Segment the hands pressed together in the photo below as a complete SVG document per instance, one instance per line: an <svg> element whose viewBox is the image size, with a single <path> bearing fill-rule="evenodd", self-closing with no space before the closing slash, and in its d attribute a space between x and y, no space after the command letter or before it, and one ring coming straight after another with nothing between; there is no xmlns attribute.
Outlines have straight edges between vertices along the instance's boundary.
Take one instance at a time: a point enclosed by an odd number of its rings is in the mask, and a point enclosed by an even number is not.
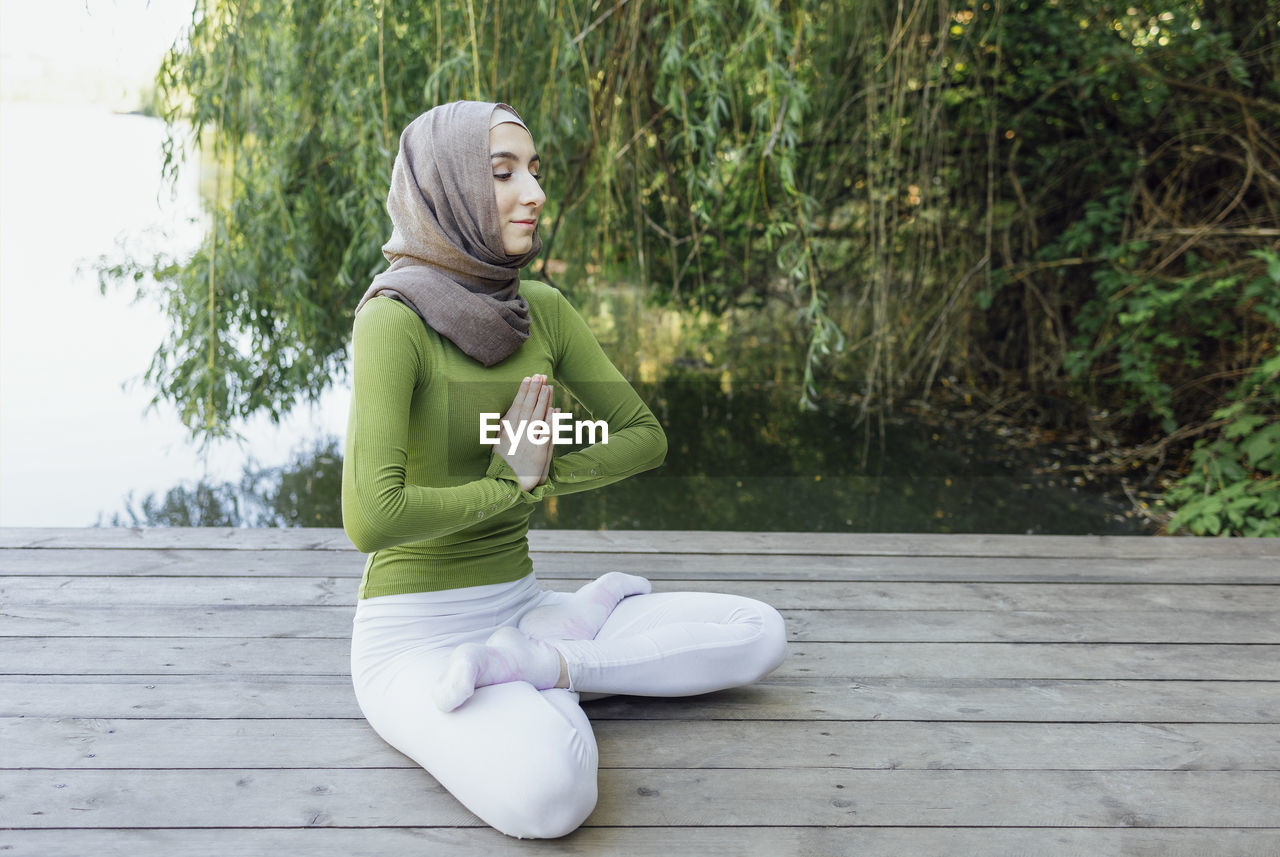
<svg viewBox="0 0 1280 857"><path fill-rule="evenodd" d="M527 424L540 420L550 424L560 409L551 407L553 387L546 383L548 377L539 374L524 379L510 407L502 418L502 427L497 451L508 463L518 476L521 490L528 491L544 483L548 477L552 458L553 443L549 442L541 444L526 442L517 443L507 425L520 426L522 420Z"/></svg>

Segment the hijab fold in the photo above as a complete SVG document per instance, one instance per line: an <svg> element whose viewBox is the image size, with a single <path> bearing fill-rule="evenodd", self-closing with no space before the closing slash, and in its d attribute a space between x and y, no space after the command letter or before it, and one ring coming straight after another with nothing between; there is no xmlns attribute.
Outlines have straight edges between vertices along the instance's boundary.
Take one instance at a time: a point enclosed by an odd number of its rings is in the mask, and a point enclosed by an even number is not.
<svg viewBox="0 0 1280 857"><path fill-rule="evenodd" d="M503 247L489 155L489 130L494 111L501 108L519 120L518 114L506 104L464 101L441 105L419 116L403 131L393 167L387 206L394 231L382 250L391 266L375 277L355 309L357 313L373 296L384 295L402 301L421 317L426 325L455 343L462 351L486 366L496 365L518 349L530 335L529 305L519 293L518 271L541 251L541 241L535 232L531 251L521 256L507 256Z"/></svg>

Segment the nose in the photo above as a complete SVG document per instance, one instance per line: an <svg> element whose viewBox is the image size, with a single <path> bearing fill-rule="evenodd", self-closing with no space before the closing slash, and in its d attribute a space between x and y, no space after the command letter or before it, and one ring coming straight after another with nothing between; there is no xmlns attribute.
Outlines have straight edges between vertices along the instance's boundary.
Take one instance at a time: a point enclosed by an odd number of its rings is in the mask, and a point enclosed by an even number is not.
<svg viewBox="0 0 1280 857"><path fill-rule="evenodd" d="M522 185L520 197L520 204L533 207L540 209L545 202L545 194L538 182L532 175L528 175Z"/></svg>

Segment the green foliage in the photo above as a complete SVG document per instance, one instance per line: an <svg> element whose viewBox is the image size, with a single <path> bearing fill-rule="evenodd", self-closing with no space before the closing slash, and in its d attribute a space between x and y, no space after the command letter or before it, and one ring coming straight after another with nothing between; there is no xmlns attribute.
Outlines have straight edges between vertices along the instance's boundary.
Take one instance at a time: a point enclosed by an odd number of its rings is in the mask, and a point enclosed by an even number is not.
<svg viewBox="0 0 1280 857"><path fill-rule="evenodd" d="M1143 411L1158 419L1163 432L1171 434L1196 414L1184 412L1194 400L1174 386L1210 366L1216 371L1224 361L1251 352L1260 331L1280 329L1280 288L1268 274L1246 279L1239 266L1222 263L1209 267L1191 255L1187 260L1187 275L1175 278L1154 277L1134 268L1133 260L1139 259L1149 244L1138 240L1106 248L1102 257L1110 264L1093 272L1097 292L1078 317L1077 349L1068 354L1063 366L1075 377L1083 377L1105 356L1114 355L1114 368L1104 381L1120 389L1126 415ZM1274 252L1262 251L1252 254L1260 258L1276 259Z"/></svg>
<svg viewBox="0 0 1280 857"><path fill-rule="evenodd" d="M1049 392L1080 413L1111 413L1111 429L1180 461L1193 437L1198 498L1230 489L1265 510L1274 485L1250 437L1273 425L1263 397L1241 391L1270 361L1280 329L1274 238L1280 228L1280 44L1267 0L1170 0L1154 10L1105 0L955 0L890 4L848 0L651 2L375 0L199 0L190 31L170 52L157 80L157 105L171 128L169 171L185 146L199 150L210 173L208 238L192 258L131 260L102 268L102 283L130 279L159 297L173 322L147 373L158 398L175 402L193 433L211 438L258 410L277 417L343 375L353 305L377 270L390 225L382 208L399 130L422 110L457 97L508 101L528 120L546 168L545 265L535 272L572 293L604 278L640 283L665 303L717 312L778 300L790 307L805 341L795 356L803 406L814 407L828 380L850 382L863 402L883 407L948 375L1016 402Z"/></svg>
<svg viewBox="0 0 1280 857"><path fill-rule="evenodd" d="M1007 18L1007 77L999 89L1007 110L1007 186L1019 205L992 209L993 229L1004 229L1002 268L976 296L989 326L1010 331L995 360L1019 371L1030 385L1046 382L1067 392L1159 457L1187 457L1187 474L1165 497L1174 532L1275 534L1280 491L1272 456L1279 398L1273 358L1280 335L1280 265L1273 238L1280 223L1279 153L1268 143L1280 121L1280 52L1273 28L1259 27L1263 4L1170 3L1158 13L1101 2L1028 3L1016 3ZM1189 453L1184 445L1201 436Z"/></svg>
<svg viewBox="0 0 1280 857"><path fill-rule="evenodd" d="M173 327L146 374L161 399L175 402L192 433L208 437L229 433L234 422L263 409L276 419L301 399L314 398L345 370L351 311L368 282L385 264L379 250L391 231L383 206L400 128L434 104L460 98L508 101L527 118L543 159L549 197L544 257L565 261L575 283L588 268L662 284L664 298L717 311L777 283L804 290L807 322L817 331L815 354L840 345L825 314L810 250L814 215L830 192L814 158L803 159L799 141L835 110L844 93L818 86L847 44L836 4L811 0L788 9L760 2L620 3L604 10L586 0L516 3L375 2L199 0L188 36L173 47L157 79L158 99L171 130L165 170L174 173L186 148L199 149L213 174L207 239L191 259L134 260L102 268L103 287L115 279L154 280ZM843 134L838 122L822 133L833 141Z"/></svg>
<svg viewBox="0 0 1280 857"><path fill-rule="evenodd" d="M1252 367L1228 397L1231 403L1213 412L1215 436L1195 442L1186 475L1167 492L1163 501L1174 513L1168 526L1171 532L1186 529L1195 534L1265 536L1280 536L1280 346L1273 335L1268 356ZM1244 291L1253 311L1267 320L1273 332L1280 327L1280 253L1269 250L1255 254L1266 264L1267 275L1254 280Z"/></svg>
<svg viewBox="0 0 1280 857"><path fill-rule="evenodd" d="M1172 432L1189 421L1207 418L1229 386L1211 380L1224 368L1249 361L1252 344L1234 331L1248 313L1240 292L1262 272L1247 250L1263 247L1275 226L1279 186L1259 173L1280 167L1280 158L1257 134L1280 119L1280 52L1273 36L1266 46L1237 44L1219 9L1193 2L1164 4L1158 12L1105 2L1024 2L1007 11L998 97L1004 139L999 159L1008 180L997 191L1011 195L1017 205L992 208L992 230L1003 233L993 265L1002 273L976 294L989 326L1008 331L995 359L1032 383L1045 382L1073 392L1089 403L1132 418L1131 430Z"/></svg>
<svg viewBox="0 0 1280 857"><path fill-rule="evenodd" d="M1214 414L1215 419L1225 423L1216 439L1198 441L1191 454L1189 472L1165 494L1164 503L1175 512L1168 526L1171 533L1184 529L1198 535L1234 535L1280 537L1280 405L1280 348L1276 355L1255 370L1242 386L1252 389L1249 394Z"/></svg>

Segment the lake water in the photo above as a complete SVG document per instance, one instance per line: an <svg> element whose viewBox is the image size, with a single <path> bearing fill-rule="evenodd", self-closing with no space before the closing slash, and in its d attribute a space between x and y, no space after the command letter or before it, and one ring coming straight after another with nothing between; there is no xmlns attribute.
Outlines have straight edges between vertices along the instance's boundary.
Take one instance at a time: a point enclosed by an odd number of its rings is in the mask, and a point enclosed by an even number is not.
<svg viewBox="0 0 1280 857"><path fill-rule="evenodd" d="M278 427L262 419L243 428L246 444L222 443L202 452L188 441L175 411L166 405L146 414L150 393L142 384L129 383L143 375L168 323L153 303L131 304L131 291L123 286L101 296L93 265L102 254L119 255L118 241L127 237L135 248L192 248L200 240L198 176L189 170L173 194L160 181L162 122L141 116L115 114L103 108L6 102L0 105L0 451L0 526L87 526L124 510L125 493L163 492L183 480L236 478L247 455L263 463L282 463L298 442L319 432L342 433L350 393L337 388L314 409L304 409Z"/></svg>
<svg viewBox="0 0 1280 857"><path fill-rule="evenodd" d="M241 428L246 441L196 449L171 406L146 412L151 393L138 382L169 323L152 303L133 303L125 286L100 295L93 265L102 254L118 255L124 237L134 253L162 247L175 254L195 246L201 233L198 176L190 170L172 192L159 181L162 122L93 108L6 103L0 106L0 189L0 526L84 526L106 523L339 526L340 449L351 394L342 384L276 426L263 418ZM1114 492L1057 475L1053 462L1004 442L998 436L908 414L893 415L871 443L851 406L800 414L794 390L775 378L756 382L744 366L732 379L723 371L709 377L651 356L626 369L669 433L670 453L663 469L601 490L541 503L531 523L536 527L838 531L1106 533L1143 532L1128 503ZM633 314L593 315L593 330L626 354L645 335Z"/></svg>

